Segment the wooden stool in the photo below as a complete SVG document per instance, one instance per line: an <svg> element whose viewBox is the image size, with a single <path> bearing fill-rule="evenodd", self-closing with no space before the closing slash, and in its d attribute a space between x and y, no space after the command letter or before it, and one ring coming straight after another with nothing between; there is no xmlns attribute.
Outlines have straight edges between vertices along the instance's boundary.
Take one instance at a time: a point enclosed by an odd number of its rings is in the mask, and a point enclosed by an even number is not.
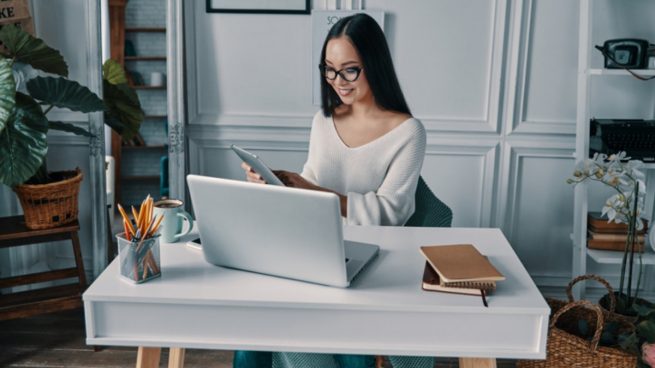
<svg viewBox="0 0 655 368"><path fill-rule="evenodd" d="M79 224L77 220L71 223L54 228L39 230L30 230L25 225L23 216L0 217L0 248L4 248L39 243L67 240L71 240L75 259L76 267L22 275L0 279L0 289L68 278L77 278L79 282L33 290L0 295L0 320L19 318L40 314L77 308L82 306L81 295L86 287L86 280L78 236Z"/></svg>

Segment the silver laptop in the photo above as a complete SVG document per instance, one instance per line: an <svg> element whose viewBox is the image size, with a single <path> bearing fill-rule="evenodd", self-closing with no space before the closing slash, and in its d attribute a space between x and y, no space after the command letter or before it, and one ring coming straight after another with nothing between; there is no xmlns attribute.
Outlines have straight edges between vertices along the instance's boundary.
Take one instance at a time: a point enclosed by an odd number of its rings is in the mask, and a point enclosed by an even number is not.
<svg viewBox="0 0 655 368"><path fill-rule="evenodd" d="M348 287L351 281L379 252L378 245L344 241L338 196L331 193L193 175L188 175L187 180L203 250L206 261L216 265L332 286Z"/></svg>

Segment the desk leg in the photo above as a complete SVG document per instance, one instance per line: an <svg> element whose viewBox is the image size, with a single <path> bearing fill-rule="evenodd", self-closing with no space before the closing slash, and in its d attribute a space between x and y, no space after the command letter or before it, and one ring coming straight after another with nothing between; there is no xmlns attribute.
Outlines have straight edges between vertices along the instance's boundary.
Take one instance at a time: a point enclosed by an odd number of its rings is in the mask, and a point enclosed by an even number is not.
<svg viewBox="0 0 655 368"><path fill-rule="evenodd" d="M138 350L136 368L158 368L160 360L161 348L145 347L139 347Z"/></svg>
<svg viewBox="0 0 655 368"><path fill-rule="evenodd" d="M459 358L459 368L496 368L497 366L495 358Z"/></svg>
<svg viewBox="0 0 655 368"><path fill-rule="evenodd" d="M183 368L184 366L185 350L184 348L170 348L169 355L169 359L168 368Z"/></svg>

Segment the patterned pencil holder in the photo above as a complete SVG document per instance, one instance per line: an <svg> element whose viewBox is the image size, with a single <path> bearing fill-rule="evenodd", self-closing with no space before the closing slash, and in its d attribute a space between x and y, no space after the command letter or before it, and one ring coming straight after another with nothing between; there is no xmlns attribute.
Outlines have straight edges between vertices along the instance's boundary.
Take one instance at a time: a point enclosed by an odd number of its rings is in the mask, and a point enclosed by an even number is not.
<svg viewBox="0 0 655 368"><path fill-rule="evenodd" d="M159 236L157 236L139 241L131 241L126 239L123 233L117 235L120 266L120 273L123 278L137 284L142 283L157 277L161 276L160 257L160 247Z"/></svg>

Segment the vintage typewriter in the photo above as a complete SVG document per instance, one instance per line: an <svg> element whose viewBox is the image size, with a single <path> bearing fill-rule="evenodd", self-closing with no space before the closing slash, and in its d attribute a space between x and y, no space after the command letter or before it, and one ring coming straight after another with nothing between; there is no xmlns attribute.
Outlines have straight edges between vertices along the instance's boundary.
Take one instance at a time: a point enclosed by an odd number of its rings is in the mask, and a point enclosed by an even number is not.
<svg viewBox="0 0 655 368"><path fill-rule="evenodd" d="M655 162L655 120L631 119L591 119L590 124L590 157L595 153L613 154L624 150L630 158L636 160L640 160L646 163L651 163Z"/></svg>

